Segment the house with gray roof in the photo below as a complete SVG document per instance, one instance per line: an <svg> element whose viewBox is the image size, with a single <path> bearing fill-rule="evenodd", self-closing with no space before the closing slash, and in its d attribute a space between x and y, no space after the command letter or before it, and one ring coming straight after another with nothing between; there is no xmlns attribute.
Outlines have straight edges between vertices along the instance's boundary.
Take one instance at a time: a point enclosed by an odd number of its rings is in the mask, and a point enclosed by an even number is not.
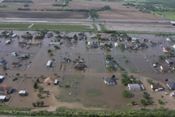
<svg viewBox="0 0 175 117"><path fill-rule="evenodd" d="M140 91L141 90L141 86L138 84L128 84L128 86L129 90Z"/></svg>
<svg viewBox="0 0 175 117"><path fill-rule="evenodd" d="M171 82L169 81L165 83L167 84L165 85L167 85L169 89L174 90L175 90L175 82Z"/></svg>
<svg viewBox="0 0 175 117"><path fill-rule="evenodd" d="M103 80L104 78L104 83L110 85L112 84L113 85L117 84L116 79L117 78L110 78L104 77Z"/></svg>

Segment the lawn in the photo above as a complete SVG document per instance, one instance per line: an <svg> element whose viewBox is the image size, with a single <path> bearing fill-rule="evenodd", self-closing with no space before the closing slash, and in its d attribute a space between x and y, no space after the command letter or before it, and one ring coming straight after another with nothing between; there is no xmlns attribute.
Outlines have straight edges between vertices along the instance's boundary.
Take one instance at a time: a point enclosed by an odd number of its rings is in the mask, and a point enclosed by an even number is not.
<svg viewBox="0 0 175 117"><path fill-rule="evenodd" d="M29 26L30 25L32 24L26 23L0 23L0 28L3 29L27 29Z"/></svg>
<svg viewBox="0 0 175 117"><path fill-rule="evenodd" d="M174 20L175 22L175 12L156 12L157 14L165 16L164 17L164 19L170 20Z"/></svg>
<svg viewBox="0 0 175 117"><path fill-rule="evenodd" d="M30 28L33 29L46 29L53 30L68 31L88 31L93 30L89 27L91 26L84 25L80 25L74 24L76 25L72 24L49 24L37 23L39 24L35 24Z"/></svg>
<svg viewBox="0 0 175 117"><path fill-rule="evenodd" d="M95 29L91 29L91 27L87 25L75 24L61 24L47 23L43 24L45 23L37 23L32 26L29 29L28 27L33 23L29 24L31 23L0 23L0 28L3 29L15 29L19 30L17 29L22 30L20 29L27 30L31 30L46 29L51 30L66 31L90 31L97 30Z"/></svg>

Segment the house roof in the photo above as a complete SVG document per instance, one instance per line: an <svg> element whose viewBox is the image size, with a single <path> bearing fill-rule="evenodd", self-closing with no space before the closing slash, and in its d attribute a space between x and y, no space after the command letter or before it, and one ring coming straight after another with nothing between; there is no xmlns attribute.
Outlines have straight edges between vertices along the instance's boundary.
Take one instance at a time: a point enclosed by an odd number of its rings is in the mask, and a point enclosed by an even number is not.
<svg viewBox="0 0 175 117"><path fill-rule="evenodd" d="M106 84L116 84L117 82L116 83L116 78L106 78L105 76L104 81Z"/></svg>
<svg viewBox="0 0 175 117"><path fill-rule="evenodd" d="M171 82L169 81L166 83L169 88L171 89L175 89L175 82Z"/></svg>
<svg viewBox="0 0 175 117"><path fill-rule="evenodd" d="M160 66L161 69L168 70L169 67L167 66Z"/></svg>
<svg viewBox="0 0 175 117"><path fill-rule="evenodd" d="M166 47L166 46L162 48L165 50L170 51L172 49L170 47Z"/></svg>
<svg viewBox="0 0 175 117"><path fill-rule="evenodd" d="M141 88L139 84L128 84L129 89L132 90L141 90Z"/></svg>
<svg viewBox="0 0 175 117"><path fill-rule="evenodd" d="M49 77L45 79L44 82L45 83L54 83L54 80L56 79Z"/></svg>
<svg viewBox="0 0 175 117"><path fill-rule="evenodd" d="M164 88L162 85L158 84L153 84L152 87L153 89Z"/></svg>
<svg viewBox="0 0 175 117"><path fill-rule="evenodd" d="M6 95L11 89L12 88L6 85L1 85L0 87L0 91L4 92Z"/></svg>
<svg viewBox="0 0 175 117"><path fill-rule="evenodd" d="M75 67L81 68L85 68L87 66L82 62L77 62L75 65Z"/></svg>

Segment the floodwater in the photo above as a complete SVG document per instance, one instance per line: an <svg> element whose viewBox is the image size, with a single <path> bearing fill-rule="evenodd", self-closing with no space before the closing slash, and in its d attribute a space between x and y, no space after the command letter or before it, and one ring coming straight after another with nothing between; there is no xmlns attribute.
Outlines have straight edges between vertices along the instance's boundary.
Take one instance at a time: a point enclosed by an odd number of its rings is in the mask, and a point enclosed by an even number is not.
<svg viewBox="0 0 175 117"><path fill-rule="evenodd" d="M142 49L137 51L133 50L126 50L122 52L119 48L114 48L109 52L105 50L101 50L100 48L94 49L87 49L86 47L85 40L78 41L77 43L73 43L71 46L66 44L59 45L60 50L55 50L53 45L47 44L52 40L54 40L54 37L50 38L45 37L42 42L42 46L32 46L28 49L19 47L18 45L18 41L23 41L23 39L14 38L12 43L8 45L5 45L5 41L8 39L1 39L0 48L0 57L2 57L8 61L7 67L10 68L6 71L0 69L2 74L8 73L9 77L18 73L22 74L21 76L25 74L29 77L39 77L42 75L45 77L52 77L57 78L53 73L58 73L60 83L62 86L60 93L58 101L73 102L81 102L84 106L89 107L114 108L118 107L121 105L126 105L133 100L138 101L142 98L142 92L133 92L133 98L127 99L122 96L122 91L129 88L122 85L120 81L120 71L118 70L115 72L110 72L106 69L105 64L105 54L111 54L114 59L121 66L128 72L137 73L139 72L139 77L144 76L153 78L157 80L161 80L165 78L174 78L174 73L160 74L162 73L157 74L156 70L152 67L152 63L158 60L158 56L164 54L161 47L157 46L155 47L151 47L149 42L145 43L150 47L147 49ZM70 59L73 61L77 59L78 57L83 58L87 67L84 71L79 71L74 69L74 62L61 64L61 59L65 57ZM29 54L31 55L30 59L22 62L22 67L12 67L11 64L12 62L17 61L17 58L10 56L13 51L21 53ZM115 73L117 80L117 85L107 86L103 81L103 77L110 77ZM165 38L161 37L157 37L152 35L130 35L131 37L152 39L156 42L162 42ZM30 95L32 92L30 85L32 86L32 78L31 81L26 81L22 82L22 85L16 86L14 87L18 90L26 85L27 86L26 90L30 90ZM98 40L94 40L90 39L91 34L86 33L87 37L87 41L92 42L98 42ZM53 61L52 67L46 67L48 59ZM6 81L2 84L7 84L13 86L17 82L10 82ZM67 33L66 36L72 36L79 33ZM51 49L53 53L53 57L48 53L48 49ZM20 31L16 31L14 32L20 35L25 33ZM36 93L32 93L34 94L33 99L37 98ZM164 45L169 45L169 43L165 42ZM28 99L27 100L32 102L32 100ZM15 101L15 97L14 99L11 101ZM125 61L128 60L128 63ZM65 86L68 85L68 88ZM66 43L66 41L63 42ZM14 103L11 104L14 105Z"/></svg>

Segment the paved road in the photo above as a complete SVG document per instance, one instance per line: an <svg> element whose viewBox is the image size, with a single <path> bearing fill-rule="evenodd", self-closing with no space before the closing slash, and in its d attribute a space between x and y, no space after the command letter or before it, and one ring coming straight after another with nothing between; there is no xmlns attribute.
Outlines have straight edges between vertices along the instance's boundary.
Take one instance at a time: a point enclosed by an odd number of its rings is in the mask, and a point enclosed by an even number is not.
<svg viewBox="0 0 175 117"><path fill-rule="evenodd" d="M8 18L0 17L0 22L40 22L47 23L45 22L52 23L87 23L85 22L90 23L103 23L105 21L107 23L129 23L144 24L160 24L171 25L171 21L163 20L127 20L111 19L97 19L94 21L91 19L62 19L46 18Z"/></svg>

